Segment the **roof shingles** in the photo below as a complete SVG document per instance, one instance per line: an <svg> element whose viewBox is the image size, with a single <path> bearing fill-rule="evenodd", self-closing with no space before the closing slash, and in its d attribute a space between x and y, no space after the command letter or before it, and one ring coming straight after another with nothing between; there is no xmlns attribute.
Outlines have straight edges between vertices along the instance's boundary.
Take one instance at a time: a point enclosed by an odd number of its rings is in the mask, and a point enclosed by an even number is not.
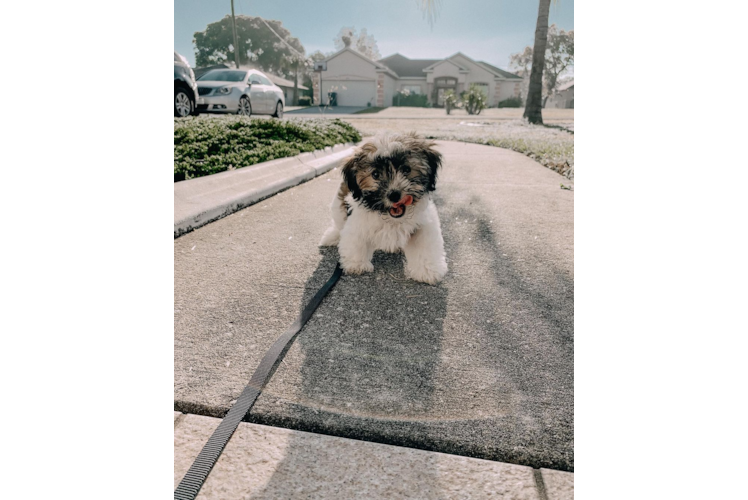
<svg viewBox="0 0 748 500"><path fill-rule="evenodd" d="M409 59L399 54L396 54L380 60L378 62L388 67L401 77L421 77L425 78L426 74L423 70L427 67L441 60L438 59Z"/></svg>
<svg viewBox="0 0 748 500"><path fill-rule="evenodd" d="M446 59L410 59L397 53L382 59L377 62L386 66L402 77L426 77L425 69L430 66ZM479 61L478 64L484 67L491 72L499 75L503 78L521 80L520 76L501 69L483 61Z"/></svg>

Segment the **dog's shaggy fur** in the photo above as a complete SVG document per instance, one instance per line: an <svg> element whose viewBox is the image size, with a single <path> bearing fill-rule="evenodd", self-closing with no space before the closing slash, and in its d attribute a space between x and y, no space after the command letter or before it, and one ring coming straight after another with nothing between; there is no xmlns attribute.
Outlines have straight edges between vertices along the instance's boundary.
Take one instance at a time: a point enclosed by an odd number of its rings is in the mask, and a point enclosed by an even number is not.
<svg viewBox="0 0 748 500"><path fill-rule="evenodd" d="M348 275L373 271L371 260L375 249L390 252L403 251L406 259L405 271L414 280L434 284L442 279L448 270L438 214L430 195L436 188L437 172L441 165L442 155L434 149L435 143L411 134L382 136L362 145L342 167L343 181L331 205L332 225L321 239L320 246L338 246L341 266Z"/></svg>

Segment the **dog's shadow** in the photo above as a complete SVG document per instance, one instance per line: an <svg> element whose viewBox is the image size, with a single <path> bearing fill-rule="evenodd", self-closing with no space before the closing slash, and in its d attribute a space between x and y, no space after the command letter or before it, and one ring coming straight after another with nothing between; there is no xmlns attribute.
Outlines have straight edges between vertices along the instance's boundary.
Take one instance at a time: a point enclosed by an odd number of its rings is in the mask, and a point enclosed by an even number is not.
<svg viewBox="0 0 748 500"><path fill-rule="evenodd" d="M428 421L440 404L435 393L434 373L439 359L447 304L447 289L441 285L432 286L407 279L404 274L404 256L376 251L373 260L375 272L358 276L343 276L321 305L295 341L303 356L297 394L293 401L285 401L273 395L263 395L277 411L251 413L249 421L301 430L370 441L416 447L429 437ZM320 478L314 485L306 484L304 494L315 489L314 498L340 498L336 485L355 480L357 472L349 467L350 457L340 456L337 449L312 448L309 435L290 436L285 446L285 457L261 492L253 493L252 498L279 498L288 493L288 485L298 471L304 470L305 482ZM337 248L321 248L323 259L307 282L301 308L331 275L338 260ZM408 487L411 495L430 491L439 496L434 487L439 471L423 468L419 473L419 482ZM319 463L326 470L335 463L336 477L332 478L321 469L319 475L314 472ZM389 471L398 469L393 463L381 463ZM383 485L383 491L393 491L391 485Z"/></svg>

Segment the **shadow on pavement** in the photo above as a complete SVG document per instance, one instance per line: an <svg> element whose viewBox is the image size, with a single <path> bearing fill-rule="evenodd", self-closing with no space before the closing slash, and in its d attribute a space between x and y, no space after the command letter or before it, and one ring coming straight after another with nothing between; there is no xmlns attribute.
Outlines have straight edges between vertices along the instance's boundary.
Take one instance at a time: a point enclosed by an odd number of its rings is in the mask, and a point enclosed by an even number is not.
<svg viewBox="0 0 748 500"><path fill-rule="evenodd" d="M343 276L296 340L303 355L299 393L293 402L284 401L286 418L273 418L278 414L249 417L253 422L370 441L407 445L413 423L433 418L433 408L440 405L434 398L433 374L439 360L444 317L446 313L447 289L440 286L430 286L405 279L402 255L376 252L373 259L374 273L363 276ZM263 491L252 498L277 498L288 491L288 482L296 471L318 466L309 456L308 444L297 442L292 437L285 448L285 458ZM338 258L337 249L321 249L324 258L306 284L307 288L302 303L306 302L333 271ZM329 490L314 492L321 498L335 497L336 479L344 480L345 470L336 478L328 476L323 488ZM429 491L437 472L420 470L422 480L421 491ZM326 457L319 473L329 472L329 465L336 457ZM377 432L386 425L388 433ZM429 498L439 498L435 490Z"/></svg>
<svg viewBox="0 0 748 500"><path fill-rule="evenodd" d="M461 203L436 201L441 218L450 270L444 282L436 287L414 282L404 278L402 255L375 253L373 274L342 278L296 340L300 354L300 367L294 370L293 393L267 395L268 409L249 418L255 423L537 467L573 471L573 270L556 268L541 244L532 249L526 240L500 241L500 235L516 234L477 197L463 197ZM283 462L258 498L273 498L284 491L296 470L319 467L309 455L308 444L289 438ZM307 282L302 306L331 274L337 260L337 249L322 249L323 260ZM435 485L440 473L436 464L420 472L418 497L439 498L440 494ZM335 497L335 480L316 493L323 497ZM319 460L329 464L334 456ZM319 464L320 475L328 468Z"/></svg>

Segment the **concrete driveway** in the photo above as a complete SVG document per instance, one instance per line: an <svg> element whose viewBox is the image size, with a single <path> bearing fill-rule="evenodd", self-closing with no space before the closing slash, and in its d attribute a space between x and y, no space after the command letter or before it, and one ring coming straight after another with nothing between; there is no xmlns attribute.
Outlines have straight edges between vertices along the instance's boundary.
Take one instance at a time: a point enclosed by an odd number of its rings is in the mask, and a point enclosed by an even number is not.
<svg viewBox="0 0 748 500"><path fill-rule="evenodd" d="M373 274L343 277L327 297L296 340L248 416L250 422L550 469L573 471L573 289L573 191L559 189L564 178L519 153L488 146L439 141L446 162L437 187L436 204L440 213L450 269L442 284L431 286L404 279L402 255L375 253ZM338 169L176 239L175 243L175 410L222 417L241 392L266 350L294 319L306 302L332 273L338 257L335 249L319 249L316 244L329 223L329 204L340 182Z"/></svg>
<svg viewBox="0 0 748 500"><path fill-rule="evenodd" d="M321 115L319 116L352 114L358 111L360 111L367 108L364 106L343 106L327 107L312 106L304 108L291 110L292 111L286 111L285 115Z"/></svg>

